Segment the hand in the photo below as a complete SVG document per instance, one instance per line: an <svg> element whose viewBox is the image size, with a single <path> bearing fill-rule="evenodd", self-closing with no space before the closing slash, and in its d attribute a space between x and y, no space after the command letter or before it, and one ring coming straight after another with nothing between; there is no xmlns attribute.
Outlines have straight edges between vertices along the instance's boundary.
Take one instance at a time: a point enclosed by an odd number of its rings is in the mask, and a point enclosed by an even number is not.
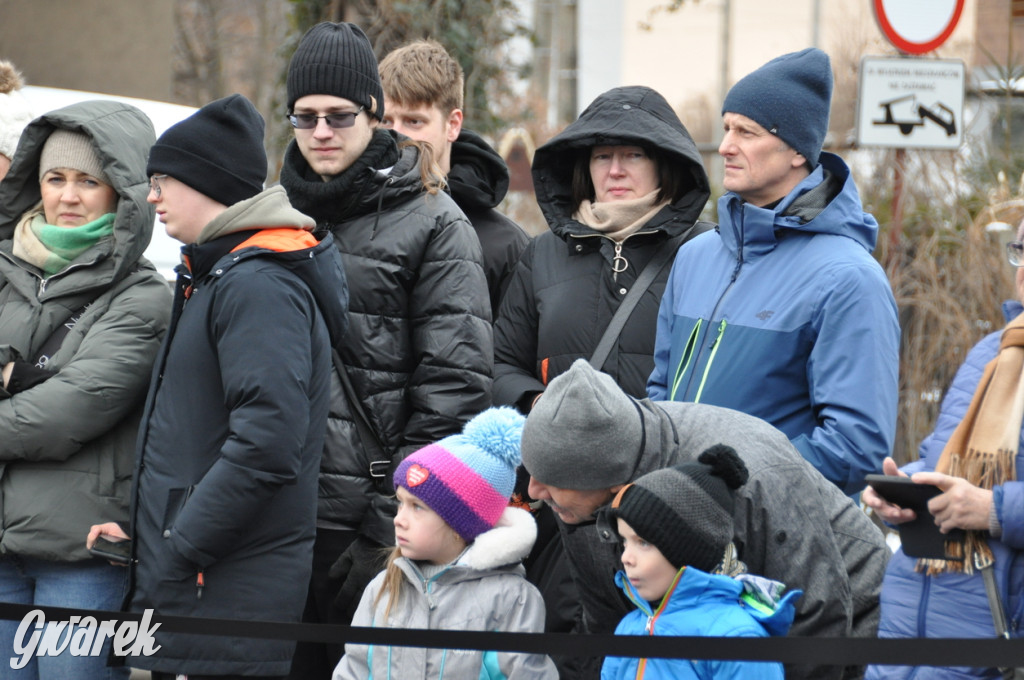
<svg viewBox="0 0 1024 680"><path fill-rule="evenodd" d="M964 479L935 472L923 472L912 475L913 482L934 484L944 492L928 501L928 509L935 518L935 524L939 526L942 533L947 533L955 529L989 530L989 517L993 500L992 491L975 486Z"/></svg>
<svg viewBox="0 0 1024 680"><path fill-rule="evenodd" d="M330 579L341 581L339 590L332 604L332 613L337 621L346 624L351 623L364 590L371 580L385 567L389 549L359 535L331 567L328 574Z"/></svg>
<svg viewBox="0 0 1024 680"><path fill-rule="evenodd" d="M14 366L14 362L10 362L5 364L2 370L2 375L3 387L6 388L9 382L12 375Z"/></svg>
<svg viewBox="0 0 1024 680"><path fill-rule="evenodd" d="M87 536L86 545L87 549L91 549L94 545L97 538L101 535L111 540L129 540L130 538L121 528L119 524L112 522L92 526Z"/></svg>
<svg viewBox="0 0 1024 680"><path fill-rule="evenodd" d="M862 501L882 518L887 523L896 525L911 521L916 518L916 514L913 510L900 507L887 501L877 494L873 488L868 485L861 494ZM897 476L906 477L908 476L899 470L895 462L890 456L883 461L883 473L889 476Z"/></svg>

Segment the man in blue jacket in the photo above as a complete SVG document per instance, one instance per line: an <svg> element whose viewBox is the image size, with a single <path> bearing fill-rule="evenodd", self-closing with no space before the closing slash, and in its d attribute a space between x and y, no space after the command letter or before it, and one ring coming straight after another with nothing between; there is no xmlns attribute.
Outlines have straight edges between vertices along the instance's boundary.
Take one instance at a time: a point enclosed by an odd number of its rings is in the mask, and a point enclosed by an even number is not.
<svg viewBox="0 0 1024 680"><path fill-rule="evenodd" d="M899 329L896 305L884 272L872 256L878 230L876 219L864 212L848 166L836 155L821 151L828 124L833 79L828 55L816 48L775 58L735 84L723 104L724 137L718 151L724 159L724 195L718 200L719 229L692 240L676 257L659 313L654 368L648 382L648 395L655 400L693 401L735 409L764 419L785 433L803 456L828 479L850 495L863 489L865 474L879 472L894 440L898 395Z"/></svg>

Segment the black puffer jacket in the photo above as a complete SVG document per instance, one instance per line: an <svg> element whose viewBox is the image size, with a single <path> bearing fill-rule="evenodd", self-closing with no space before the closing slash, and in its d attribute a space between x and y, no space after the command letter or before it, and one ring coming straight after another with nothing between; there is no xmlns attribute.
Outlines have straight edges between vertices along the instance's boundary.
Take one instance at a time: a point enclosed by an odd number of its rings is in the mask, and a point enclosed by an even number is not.
<svg viewBox="0 0 1024 680"><path fill-rule="evenodd" d="M461 430L463 423L490 405L493 358L489 303L479 243L469 223L448 194L427 195L421 182L417 147L396 148L396 133L378 129L365 153L347 170L326 183L311 170L293 141L287 151L280 179L293 205L333 233L341 253L350 289L348 333L338 349L354 387L395 465L412 451ZM391 500L376 489L369 470L372 457L360 439L347 402L335 374L329 424L320 473L318 520L321 527L355 529L380 545L394 544Z"/></svg>
<svg viewBox="0 0 1024 680"><path fill-rule="evenodd" d="M507 193L509 186L509 171L503 159L476 133L463 129L451 148L451 168L447 177L450 192L456 203L469 219L479 239L483 253L485 271L491 302L492 316L496 316L500 303L522 252L530 240L528 235L520 226L496 209Z"/></svg>
<svg viewBox="0 0 1024 680"><path fill-rule="evenodd" d="M686 129L661 95L647 87L618 87L598 97L573 124L536 151L532 168L537 199L551 230L533 239L525 250L501 306L495 326L494 403L523 406L524 399L544 389L547 382L567 370L575 359L590 357L623 298L643 268L667 240L680 234L696 235L700 229L694 226L710 194L709 185L698 150ZM577 207L571 200L572 167L580 154L595 145L620 144L654 147L677 162L678 172L692 180L683 196L659 211L649 223L623 241L622 251L629 267L616 276L611 267L616 248L613 240L571 218ZM653 368L654 339L659 304L670 268L666 266L636 306L603 368L628 394L643 398L648 377Z"/></svg>
<svg viewBox="0 0 1024 680"><path fill-rule="evenodd" d="M132 528L135 556L129 600L131 612L152 609L162 614L215 618L296 622L300 619L312 565L318 472L329 402L331 347L342 342L345 322L345 275L329 234L319 243L306 232L313 220L293 209L279 186L229 207L204 228L197 242L184 248L192 276L180 265L171 326L155 367L141 432L132 501ZM157 655L132 657L130 666L170 673L216 675L283 676L290 670L294 641L205 636L156 631Z"/></svg>

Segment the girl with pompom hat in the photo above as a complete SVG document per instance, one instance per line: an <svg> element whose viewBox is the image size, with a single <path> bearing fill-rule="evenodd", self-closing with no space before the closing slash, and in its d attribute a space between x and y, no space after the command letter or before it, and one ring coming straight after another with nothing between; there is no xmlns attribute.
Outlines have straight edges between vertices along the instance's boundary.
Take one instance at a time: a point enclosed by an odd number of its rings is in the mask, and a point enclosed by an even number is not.
<svg viewBox="0 0 1024 680"><path fill-rule="evenodd" d="M520 441L525 418L510 407L488 408L466 424L464 431L418 450L403 461L393 475L399 509L394 520L397 546L390 553L387 566L366 588L352 622L352 626L483 631L543 632L545 615L543 600L534 586L526 581L522 560L530 552L536 537L536 526L529 512L509 505L520 460ZM344 656L335 670L333 679L427 677L557 679L555 667L545 655L506 652L371 646L347 643Z"/></svg>

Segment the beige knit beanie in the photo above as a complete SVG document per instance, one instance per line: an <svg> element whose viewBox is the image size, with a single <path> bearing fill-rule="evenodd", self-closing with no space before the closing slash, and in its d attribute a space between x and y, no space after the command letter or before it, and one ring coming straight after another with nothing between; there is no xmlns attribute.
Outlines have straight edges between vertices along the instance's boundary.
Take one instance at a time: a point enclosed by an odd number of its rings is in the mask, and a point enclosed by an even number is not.
<svg viewBox="0 0 1024 680"><path fill-rule="evenodd" d="M89 174L104 183L110 185L111 183L105 173L101 162L89 137L81 133L57 128L49 137L43 147L40 158L39 177L41 181L45 173L56 168L66 168Z"/></svg>

